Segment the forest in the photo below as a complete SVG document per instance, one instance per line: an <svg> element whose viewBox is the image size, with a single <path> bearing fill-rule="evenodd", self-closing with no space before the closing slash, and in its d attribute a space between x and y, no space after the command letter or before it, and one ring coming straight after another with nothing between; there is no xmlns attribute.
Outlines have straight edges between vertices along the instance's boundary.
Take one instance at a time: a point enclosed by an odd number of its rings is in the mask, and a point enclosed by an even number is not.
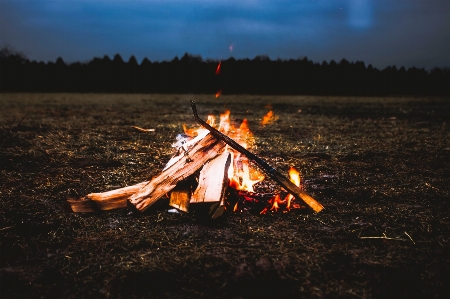
<svg viewBox="0 0 450 299"><path fill-rule="evenodd" d="M220 90L224 94L334 95L341 96L450 96L450 68L434 68L430 71L414 67L409 68L390 66L380 70L361 61L351 62L345 59L338 62L333 60L317 63L307 58L283 60L272 60L267 56L261 55L251 59L236 59L232 57L222 61L208 59L204 60L201 56L186 53L181 58L175 57L172 61L153 62L145 57L139 64L134 55L127 62L117 53L112 59L106 55L102 58L97 57L85 62L66 63L62 58L57 58L55 62L46 62L31 61L22 54L3 47L0 51L0 92L68 92L111 93L181 93L214 94ZM216 70L220 62L220 71Z"/></svg>

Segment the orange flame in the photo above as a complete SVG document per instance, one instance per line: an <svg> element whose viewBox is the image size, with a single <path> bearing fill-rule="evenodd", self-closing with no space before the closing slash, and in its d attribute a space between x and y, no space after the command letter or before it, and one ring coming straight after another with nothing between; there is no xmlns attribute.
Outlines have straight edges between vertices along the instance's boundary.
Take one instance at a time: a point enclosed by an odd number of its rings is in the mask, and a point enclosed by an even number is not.
<svg viewBox="0 0 450 299"><path fill-rule="evenodd" d="M290 167L289 171L289 175L291 182L293 182L296 186L300 187L300 173L294 167ZM285 199L286 203L286 210L288 210L288 212L291 208L291 202L294 198L295 197L291 194L288 194Z"/></svg>
<svg viewBox="0 0 450 299"><path fill-rule="evenodd" d="M298 208L302 207L300 205L296 203L292 203L294 196L290 194L289 193L283 201L278 193L277 195L276 195L268 201L269 206L265 207L260 213L261 214L265 214L269 211L274 211L276 212L280 209L280 205L285 205L285 209L283 211L284 213L289 211L293 208ZM300 173L293 167L291 167L289 171L290 180L296 185L300 187Z"/></svg>
<svg viewBox="0 0 450 299"><path fill-rule="evenodd" d="M222 90L220 90L216 92L215 97L217 98L222 94Z"/></svg>
<svg viewBox="0 0 450 299"><path fill-rule="evenodd" d="M231 155L232 162L228 170L229 186L234 189L243 191L254 192L254 185L264 180L264 176L256 169L252 167L247 157L227 146L226 149ZM245 148L250 148L254 142L254 138L249 128L248 122L245 118L238 127L232 124L230 120L230 111L225 111L220 117L220 121L217 126L214 115L209 115L206 122L210 125L218 128L218 130L227 135ZM297 202L294 202L295 197L289 193L283 200L278 193L266 202L268 204L259 214L265 214L270 211L275 212L281 209L284 213L297 208L302 208ZM295 185L300 187L301 182L300 173L294 167L290 167L289 172L290 179ZM188 128L183 124L184 133L194 137L207 130L201 127ZM233 206L233 211L236 212L240 210L237 201Z"/></svg>
<svg viewBox="0 0 450 299"><path fill-rule="evenodd" d="M201 133L208 129L206 129L202 127L188 128L187 128L186 124L184 124L182 125L184 133L189 136L194 137L198 136ZM214 115L208 115L206 122L210 125L213 126L215 125L215 119Z"/></svg>
<svg viewBox="0 0 450 299"><path fill-rule="evenodd" d="M218 64L218 65L215 72L216 75L219 75L221 70L221 65L222 61L221 60Z"/></svg>
<svg viewBox="0 0 450 299"><path fill-rule="evenodd" d="M230 180L229 186L237 190L243 190L251 192L254 192L253 185L263 180L264 176L257 170L251 167L249 160L238 152L227 146L227 150L232 154L232 162L228 172L228 176ZM254 142L254 139L246 119L243 120L239 127L235 127L230 120L230 111L226 111L220 115L220 121L217 129L239 143L243 147L248 148L252 146ZM183 123L183 127L185 134L194 137L198 135L205 130L203 127L188 128ZM214 127L216 126L214 115L208 115L207 123Z"/></svg>
<svg viewBox="0 0 450 299"><path fill-rule="evenodd" d="M280 208L280 204L284 204L286 202L282 200L279 194L277 194L267 202L271 205L270 209L267 207L266 207L259 213L262 214L266 214L269 210L272 211L278 211Z"/></svg>
<svg viewBox="0 0 450 299"><path fill-rule="evenodd" d="M266 125L268 122L272 120L273 116L273 112L271 109L263 118L261 122L262 125Z"/></svg>

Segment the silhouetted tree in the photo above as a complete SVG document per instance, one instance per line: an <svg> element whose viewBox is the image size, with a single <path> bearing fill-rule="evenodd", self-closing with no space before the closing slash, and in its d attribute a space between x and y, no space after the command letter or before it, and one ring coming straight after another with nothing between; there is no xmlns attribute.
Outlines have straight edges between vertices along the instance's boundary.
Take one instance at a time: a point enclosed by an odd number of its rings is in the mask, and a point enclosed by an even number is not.
<svg viewBox="0 0 450 299"><path fill-rule="evenodd" d="M344 58L337 63L333 60L315 63L306 57L295 60L271 60L267 55L259 55L252 59L236 59L231 57L221 62L221 74L216 76L215 71L219 60L204 60L201 56L185 53L180 59L176 56L172 61L152 62L145 57L139 65L135 56L131 56L126 63L118 53L111 59L106 55L102 58L95 58L85 63L76 62L69 65L60 57L54 62L42 62L30 61L22 54L3 47L0 51L0 91L59 92L128 92L171 93L214 93L220 89L225 93L272 94L360 95L380 96L393 95L419 95L450 96L450 72L448 68L435 68L428 72L423 69L390 66L380 70L361 61L350 62Z"/></svg>

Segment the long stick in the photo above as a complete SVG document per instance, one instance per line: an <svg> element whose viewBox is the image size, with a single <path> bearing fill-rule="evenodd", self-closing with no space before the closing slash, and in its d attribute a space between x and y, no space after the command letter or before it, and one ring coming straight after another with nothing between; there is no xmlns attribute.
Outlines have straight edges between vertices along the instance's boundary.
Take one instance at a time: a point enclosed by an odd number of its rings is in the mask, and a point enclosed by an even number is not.
<svg viewBox="0 0 450 299"><path fill-rule="evenodd" d="M232 139L227 136L211 126L200 118L198 115L195 103L192 100L190 101L194 116L195 120L201 125L210 131L210 133L219 139L223 141L234 149L244 155L248 158L256 163L268 176L279 184L287 191L295 197L303 201L316 212L320 212L324 207L312 197L302 190L279 172L271 166L265 161L247 150Z"/></svg>

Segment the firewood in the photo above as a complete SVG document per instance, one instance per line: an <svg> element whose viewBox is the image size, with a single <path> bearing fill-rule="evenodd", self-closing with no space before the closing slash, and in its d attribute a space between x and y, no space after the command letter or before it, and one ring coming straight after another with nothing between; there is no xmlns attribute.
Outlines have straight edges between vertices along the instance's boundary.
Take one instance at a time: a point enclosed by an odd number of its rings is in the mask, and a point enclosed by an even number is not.
<svg viewBox="0 0 450 299"><path fill-rule="evenodd" d="M225 143L208 133L205 137L201 139L195 144L184 152L180 154L181 158L177 161L168 167L155 177L146 185L140 190L128 199L128 203L133 207L142 212L148 208L160 198L174 188L178 182L182 181L202 167L206 162L214 158L222 152L225 147Z"/></svg>
<svg viewBox="0 0 450 299"><path fill-rule="evenodd" d="M93 212L101 210L109 210L123 208L127 207L127 200L131 195L135 193L147 184L148 184L148 180L134 185L101 193L92 193L80 199L68 199L67 202L70 208L73 212Z"/></svg>
<svg viewBox="0 0 450 299"><path fill-rule="evenodd" d="M191 182L196 180L191 175L189 178L178 183L174 189L170 192L170 198L169 205L180 210L185 212L189 212L189 205L192 191L192 186L193 182Z"/></svg>
<svg viewBox="0 0 450 299"><path fill-rule="evenodd" d="M69 210L76 213L93 212L97 211L100 209L96 206L95 202L90 199L85 198L87 197L84 197L75 199L71 198L67 199L67 204L68 210Z"/></svg>
<svg viewBox="0 0 450 299"><path fill-rule="evenodd" d="M196 203L212 203L216 202L217 204L211 205L209 213L212 219L215 219L223 214L224 208L225 194L227 187L229 184L228 171L232 160L232 156L230 152L223 152L221 155L205 164L200 173L198 186L194 192L191 200L191 204Z"/></svg>
<svg viewBox="0 0 450 299"><path fill-rule="evenodd" d="M214 202L218 202L223 200L226 188L229 184L228 175L228 170L230 166L231 160L231 155L228 151L221 154L221 155L205 164L200 172L199 183L191 199L190 203Z"/></svg>

